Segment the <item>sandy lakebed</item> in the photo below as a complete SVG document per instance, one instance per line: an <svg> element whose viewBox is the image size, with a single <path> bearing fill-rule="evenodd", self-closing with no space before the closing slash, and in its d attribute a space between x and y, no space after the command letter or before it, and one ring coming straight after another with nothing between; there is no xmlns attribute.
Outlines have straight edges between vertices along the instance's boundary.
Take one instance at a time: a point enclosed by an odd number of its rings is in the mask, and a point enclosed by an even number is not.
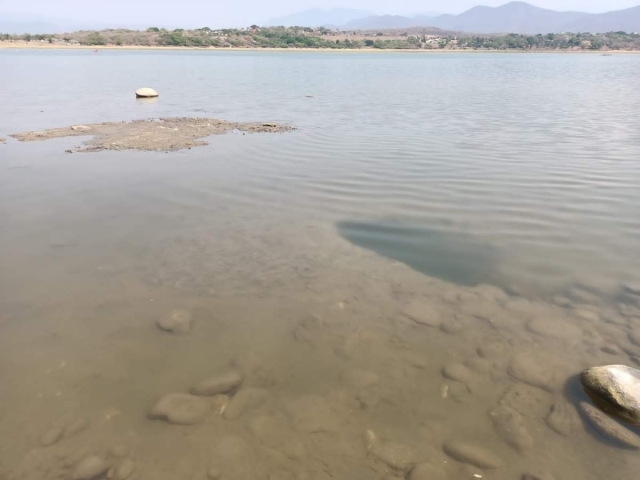
<svg viewBox="0 0 640 480"><path fill-rule="evenodd" d="M84 143L85 147L79 147L74 151L81 152L111 150L173 151L207 145L203 138L213 135L218 135L230 132L249 133L279 133L291 131L293 127L276 125L275 123L237 123L214 119L191 117L153 119L71 126L46 130L20 133L9 135L22 142L29 141L41 141L50 139L80 136L89 136L94 137ZM142 99L142 101L152 102L156 99Z"/></svg>

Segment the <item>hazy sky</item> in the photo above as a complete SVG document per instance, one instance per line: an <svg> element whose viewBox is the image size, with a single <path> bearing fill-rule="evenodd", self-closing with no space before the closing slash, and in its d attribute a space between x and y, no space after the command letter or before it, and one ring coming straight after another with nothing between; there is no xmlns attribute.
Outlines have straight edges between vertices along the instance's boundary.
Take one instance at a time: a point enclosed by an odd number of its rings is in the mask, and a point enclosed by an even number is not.
<svg viewBox="0 0 640 480"><path fill-rule="evenodd" d="M210 0L24 0L17 2L13 0L0 0L0 14L11 14L37 16L47 20L58 19L86 23L113 23L128 25L205 26L217 27L224 26L246 26L253 23L264 24L268 19L314 7L330 8L336 7L364 9L379 14L408 14L433 11L449 13L458 13L478 4L497 6L508 2L504 0L318 0L252 0L234 1ZM598 12L626 8L640 4L640 0L530 0L532 4L557 10L576 10Z"/></svg>

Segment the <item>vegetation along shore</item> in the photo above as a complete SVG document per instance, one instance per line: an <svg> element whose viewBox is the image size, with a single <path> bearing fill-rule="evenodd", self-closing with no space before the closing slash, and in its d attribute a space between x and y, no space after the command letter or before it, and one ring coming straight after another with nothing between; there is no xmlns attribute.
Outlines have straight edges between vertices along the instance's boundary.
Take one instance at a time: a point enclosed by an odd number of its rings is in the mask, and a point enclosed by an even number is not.
<svg viewBox="0 0 640 480"><path fill-rule="evenodd" d="M82 31L64 34L13 35L0 33L0 47L90 47L203 48L310 49L354 50L367 49L373 50L484 51L619 51L640 51L640 33L613 32L600 34L584 33L555 33L532 35L512 34L490 35L476 35L421 27L398 30L340 31L323 28L291 27L260 27L255 25L245 29L211 29L207 27L191 30L178 29L170 30L151 27L143 31L121 29L96 31Z"/></svg>

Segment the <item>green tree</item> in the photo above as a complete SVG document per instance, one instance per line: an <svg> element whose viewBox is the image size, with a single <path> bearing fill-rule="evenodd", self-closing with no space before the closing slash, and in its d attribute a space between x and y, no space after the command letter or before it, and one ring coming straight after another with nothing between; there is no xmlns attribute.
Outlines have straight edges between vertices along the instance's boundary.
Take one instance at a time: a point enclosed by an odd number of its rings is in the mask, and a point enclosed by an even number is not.
<svg viewBox="0 0 640 480"><path fill-rule="evenodd" d="M107 39L98 32L92 32L87 35L85 42L88 45L93 45L98 46L107 44Z"/></svg>

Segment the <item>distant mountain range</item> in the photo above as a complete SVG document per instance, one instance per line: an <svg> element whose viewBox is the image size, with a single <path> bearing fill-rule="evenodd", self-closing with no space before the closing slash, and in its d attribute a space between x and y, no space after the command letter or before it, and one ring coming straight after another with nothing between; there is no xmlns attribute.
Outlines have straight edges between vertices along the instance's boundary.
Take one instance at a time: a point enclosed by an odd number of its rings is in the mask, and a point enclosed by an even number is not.
<svg viewBox="0 0 640 480"><path fill-rule="evenodd" d="M601 33L615 31L640 32L640 6L628 9L598 14L579 12L561 12L537 7L524 2L515 1L499 7L478 6L458 15L440 15L435 17L417 16L412 18L408 17L386 15L368 17L354 20L343 25L339 28L346 30L394 29L416 27L434 27L447 30L474 33L502 33L539 34L569 32L582 32Z"/></svg>
<svg viewBox="0 0 640 480"><path fill-rule="evenodd" d="M282 26L286 27L299 26L309 27L332 26L338 26L343 25L358 19L369 18L373 18L373 14L367 11L341 8L327 9L314 8L301 12L285 16L272 19L268 22L270 26Z"/></svg>
<svg viewBox="0 0 640 480"><path fill-rule="evenodd" d="M538 34L569 32L580 32L601 33L615 31L640 32L640 6L627 9L598 14L573 11L561 12L537 7L521 1L514 1L498 7L477 6L458 15L444 14L427 14L407 16L393 15L374 15L360 10L342 9L314 9L271 20L269 25L318 27L329 26L343 30L365 30L404 29L414 27L431 27L452 31L484 34L497 33Z"/></svg>

